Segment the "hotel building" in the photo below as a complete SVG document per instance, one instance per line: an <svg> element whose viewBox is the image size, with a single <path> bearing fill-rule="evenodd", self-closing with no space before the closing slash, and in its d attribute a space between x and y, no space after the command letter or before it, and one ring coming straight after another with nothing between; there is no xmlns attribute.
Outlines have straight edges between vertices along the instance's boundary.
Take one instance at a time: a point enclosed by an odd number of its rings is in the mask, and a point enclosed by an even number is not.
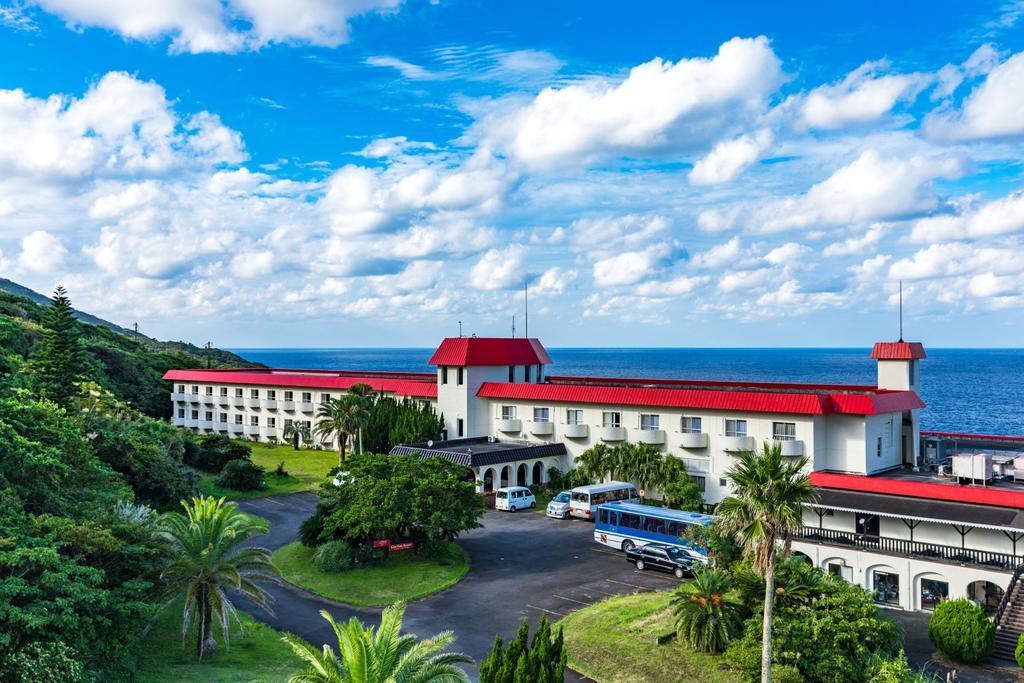
<svg viewBox="0 0 1024 683"><path fill-rule="evenodd" d="M443 415L446 433L439 443L399 446L395 452L426 452L454 460L470 468L482 493L504 485L546 483L548 467L569 468L577 455L598 443L648 443L683 461L701 486L707 503L712 506L730 494L726 473L738 452L759 448L763 442L778 442L785 457L805 456L819 497L805 508L805 526L792 548L823 568L874 591L881 604L907 610L930 610L938 599L970 596L1000 617L999 642L1005 642L1024 625L1024 603L1018 616L1015 589L1024 552L1024 493L1011 482L987 481L988 486L958 486L935 474L941 456L969 450L995 452L1010 472L1015 449L1024 451L1024 440L977 436L921 434L920 413L926 407L919 396L920 364L927 355L919 342L876 343L870 356L877 364L877 385L802 384L562 376L549 373L551 358L537 339L460 337L445 339L430 358L434 373L347 372L279 369L213 370L170 370L164 377L173 383L174 424L200 432L281 441L287 422L298 420L313 428L317 405L361 382L384 394L427 402Z"/></svg>

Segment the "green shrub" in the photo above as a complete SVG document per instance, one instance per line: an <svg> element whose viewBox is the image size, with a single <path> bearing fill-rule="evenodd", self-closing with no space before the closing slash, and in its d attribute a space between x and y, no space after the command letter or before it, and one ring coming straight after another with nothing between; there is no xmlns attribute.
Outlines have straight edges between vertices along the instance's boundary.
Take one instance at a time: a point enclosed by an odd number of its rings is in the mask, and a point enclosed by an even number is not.
<svg viewBox="0 0 1024 683"><path fill-rule="evenodd" d="M283 460L279 465L275 468L274 475L280 478L285 478L289 476L289 474L285 468L285 464Z"/></svg>
<svg viewBox="0 0 1024 683"><path fill-rule="evenodd" d="M75 683L85 680L84 668L74 649L59 641L45 643L35 642L8 656L4 661L0 661L0 673L4 680L17 681L31 681L35 683Z"/></svg>
<svg viewBox="0 0 1024 683"><path fill-rule="evenodd" d="M1024 667L1024 633L1022 633L1018 640L1014 653L1014 657L1019 666Z"/></svg>
<svg viewBox="0 0 1024 683"><path fill-rule="evenodd" d="M264 468L246 459L230 460L224 467L216 482L218 486L238 491L248 491L261 489L266 487Z"/></svg>
<svg viewBox="0 0 1024 683"><path fill-rule="evenodd" d="M797 667L788 665L777 665L772 667L772 679L773 683L803 683L805 679Z"/></svg>
<svg viewBox="0 0 1024 683"><path fill-rule="evenodd" d="M989 621L981 607L964 598L956 600L948 600L937 605L929 623L928 631L931 641L940 652L957 662L970 663L979 662L991 655L994 643L994 625Z"/></svg>
<svg viewBox="0 0 1024 683"><path fill-rule="evenodd" d="M355 565L355 552L345 541L330 541L318 547L314 553L313 558L314 566L323 573L338 573L351 568Z"/></svg>
<svg viewBox="0 0 1024 683"><path fill-rule="evenodd" d="M206 472L216 473L221 471L227 463L236 460L244 459L248 460L251 456L251 446L244 442L233 440L222 434L211 434L200 437L194 448L185 448L186 464Z"/></svg>
<svg viewBox="0 0 1024 683"><path fill-rule="evenodd" d="M873 665L874 670L869 679L870 683L940 683L938 676L914 670L907 661L902 649L897 656L891 659L878 657Z"/></svg>
<svg viewBox="0 0 1024 683"><path fill-rule="evenodd" d="M726 597L732 587L731 581L724 571L716 569L704 569L697 572L693 579L679 587L675 592L671 602L677 630L680 638L695 650L706 652L721 652L741 628L740 605Z"/></svg>

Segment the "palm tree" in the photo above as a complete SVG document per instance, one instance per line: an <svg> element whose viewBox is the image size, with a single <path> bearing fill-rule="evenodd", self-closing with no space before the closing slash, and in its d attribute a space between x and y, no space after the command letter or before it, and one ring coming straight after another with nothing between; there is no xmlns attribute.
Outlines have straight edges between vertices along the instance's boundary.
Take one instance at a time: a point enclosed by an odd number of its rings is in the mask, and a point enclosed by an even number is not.
<svg viewBox="0 0 1024 683"><path fill-rule="evenodd" d="M363 383L357 383L348 389L348 395L353 397L361 403L365 409L365 413L362 418L358 428L359 449L359 453L363 453L362 434L362 430L368 420L376 398L370 385Z"/></svg>
<svg viewBox="0 0 1024 683"><path fill-rule="evenodd" d="M781 542L783 559L788 553L792 536L802 525L803 504L814 498L814 489L806 472L807 458L782 458L780 444L766 442L760 454L750 451L738 453L738 462L725 474L732 482L735 494L722 501L716 511L724 528L735 533L747 556L751 558L755 570L762 572L765 579L765 587L762 644L762 683L771 683L771 641L775 586L775 572L778 555L777 544Z"/></svg>
<svg viewBox="0 0 1024 683"><path fill-rule="evenodd" d="M575 463L576 467L583 471L588 479L599 482L603 481L611 470L613 449L603 443L599 443L585 451L577 457Z"/></svg>
<svg viewBox="0 0 1024 683"><path fill-rule="evenodd" d="M616 471L615 477L635 484L640 490L645 491L656 485L663 489L666 457L657 447L649 444L633 444L625 443L614 448Z"/></svg>
<svg viewBox="0 0 1024 683"><path fill-rule="evenodd" d="M332 626L338 642L338 654L327 644L320 651L294 635L288 634L283 637L299 657L309 663L309 668L290 677L288 683L392 683L403 681L422 683L460 683L469 681L467 674L455 665L459 663L472 663L472 659L464 654L441 652L454 642L455 637L450 630L418 643L415 636L400 634L405 605L400 602L384 610L379 628L365 627L355 618L339 625L326 610L319 612Z"/></svg>
<svg viewBox="0 0 1024 683"><path fill-rule="evenodd" d="M297 420L287 421L283 431L283 438L291 442L294 450L299 450L300 443L305 443L311 440L310 430L305 423Z"/></svg>
<svg viewBox="0 0 1024 683"><path fill-rule="evenodd" d="M219 625L224 642L229 646L229 627L232 616L240 625L236 609L225 591L230 588L241 592L266 611L271 612L272 598L257 582L278 580L279 574L271 561L271 551L261 547L238 547L245 541L268 530L269 525L266 521L239 512L236 504L208 497L198 497L189 502L181 501L186 513L165 513L159 520L161 534L168 543L169 563L159 577L165 585L162 609L183 597L182 647L194 621L197 625L197 654L199 658L216 648L213 632L214 618Z"/></svg>
<svg viewBox="0 0 1024 683"><path fill-rule="evenodd" d="M677 589L671 601L678 634L695 650L706 652L721 652L741 627L740 606L725 596L731 588L731 582L727 573L719 569L702 569L696 573L693 579Z"/></svg>
<svg viewBox="0 0 1024 683"><path fill-rule="evenodd" d="M318 411L315 432L325 441L337 439L339 454L339 464L344 467L347 442L349 436L357 432L365 422L368 415L368 410L364 402L357 396L346 394L338 398L321 404Z"/></svg>

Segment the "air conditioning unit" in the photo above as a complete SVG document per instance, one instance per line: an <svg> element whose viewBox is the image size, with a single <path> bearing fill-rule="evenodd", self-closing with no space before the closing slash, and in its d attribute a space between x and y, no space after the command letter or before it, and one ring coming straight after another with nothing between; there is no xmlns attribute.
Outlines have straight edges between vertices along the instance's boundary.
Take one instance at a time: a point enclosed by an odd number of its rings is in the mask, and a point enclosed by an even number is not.
<svg viewBox="0 0 1024 683"><path fill-rule="evenodd" d="M497 442L497 439L493 436L489 435L487 438L488 443L493 443Z"/></svg>

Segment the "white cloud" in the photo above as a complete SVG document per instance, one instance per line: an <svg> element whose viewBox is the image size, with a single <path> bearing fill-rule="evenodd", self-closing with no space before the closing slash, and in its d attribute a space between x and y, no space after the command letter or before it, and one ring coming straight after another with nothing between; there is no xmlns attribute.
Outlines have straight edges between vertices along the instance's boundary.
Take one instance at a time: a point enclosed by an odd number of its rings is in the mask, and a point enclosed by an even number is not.
<svg viewBox="0 0 1024 683"><path fill-rule="evenodd" d="M773 265L780 266L787 266L802 265L803 256L811 252L810 248L804 245L793 242L789 242L771 250L764 256L764 260Z"/></svg>
<svg viewBox="0 0 1024 683"><path fill-rule="evenodd" d="M441 76L423 67L395 57L387 56L370 56L364 60L367 65L383 68L390 68L398 71L403 77L413 80L431 80Z"/></svg>
<svg viewBox="0 0 1024 683"><path fill-rule="evenodd" d="M819 86L809 93L800 105L801 123L811 128L836 129L873 122L888 113L901 101L912 101L931 78L923 74L888 74L889 64L883 61L865 63L850 73L839 84Z"/></svg>
<svg viewBox="0 0 1024 683"><path fill-rule="evenodd" d="M695 255L692 260L692 266L699 268L718 269L727 265L734 265L739 259L741 255L742 243L739 237L734 237L727 242L714 246L703 252Z"/></svg>
<svg viewBox="0 0 1024 683"><path fill-rule="evenodd" d="M500 107L475 125L474 132L484 148L497 150L531 167L544 168L587 162L616 154L644 152L666 146L703 146L708 137L727 129L731 123L763 110L765 97L774 91L782 79L780 63L764 37L752 39L735 38L722 44L714 58L683 59L674 64L658 59L634 67L623 81L591 78L560 88L546 88L525 106L513 101L510 108Z"/></svg>
<svg viewBox="0 0 1024 683"><path fill-rule="evenodd" d="M399 6L401 0L161 0L157 2L139 2L135 0L29 0L34 4L62 18L72 27L100 27L112 30L129 39L146 41L171 37L171 52L235 52L258 49L273 43L301 43L327 47L334 47L348 40L349 19L362 14L392 10Z"/></svg>
<svg viewBox="0 0 1024 683"><path fill-rule="evenodd" d="M960 110L941 109L929 115L924 122L924 130L933 137L943 139L964 140L1013 136L1024 134L1024 52L1019 52L990 70L981 84L972 90L964 100Z"/></svg>
<svg viewBox="0 0 1024 683"><path fill-rule="evenodd" d="M507 289L521 285L525 279L523 264L526 254L526 249L522 245L514 244L503 249L489 249L472 268L469 275L470 284L475 288L486 290Z"/></svg>
<svg viewBox="0 0 1024 683"><path fill-rule="evenodd" d="M728 293L736 291L755 289L764 286L780 272L772 268L761 268L752 270L728 272L720 278L717 285L719 290Z"/></svg>
<svg viewBox="0 0 1024 683"><path fill-rule="evenodd" d="M638 296L645 297L665 297L674 298L687 296L709 281L708 276L690 276L682 275L663 281L657 281L645 282L637 286L635 291Z"/></svg>
<svg viewBox="0 0 1024 683"><path fill-rule="evenodd" d="M40 274L54 274L63 264L69 253L59 238L43 230L37 230L24 237L21 241L21 252L18 258L18 265L22 270Z"/></svg>
<svg viewBox="0 0 1024 683"><path fill-rule="evenodd" d="M885 224L877 223L870 226L863 235L854 236L842 241L829 244L822 252L824 256L829 257L853 255L860 254L877 246L887 231Z"/></svg>
<svg viewBox="0 0 1024 683"><path fill-rule="evenodd" d="M366 145L358 154L368 158L391 158L400 156L411 150L433 150L437 148L432 142L420 142L410 140L404 136L393 136L395 137L378 138Z"/></svg>
<svg viewBox="0 0 1024 683"><path fill-rule="evenodd" d="M237 253L232 259L230 270L235 277L246 278L251 278L265 276L273 272L274 266L274 252L267 250L250 250Z"/></svg>
<svg viewBox="0 0 1024 683"><path fill-rule="evenodd" d="M934 242L953 239L973 239L1024 231L1024 191L1017 191L1005 197L994 200L976 208L967 208L956 214L934 216L921 219L915 222L910 237L914 242Z"/></svg>
<svg viewBox="0 0 1024 683"><path fill-rule="evenodd" d="M771 143L771 131L762 130L753 135L743 135L735 139L718 143L710 153L696 162L688 175L689 182L694 185L701 186L713 185L730 181L737 177L743 170L758 160Z"/></svg>
<svg viewBox="0 0 1024 683"><path fill-rule="evenodd" d="M574 270L568 270L555 266L546 270L537 280L532 287L532 291L539 295L546 296L559 296L565 293L567 288L578 276L578 271Z"/></svg>
<svg viewBox="0 0 1024 683"><path fill-rule="evenodd" d="M593 267L593 275L596 286L605 287L635 284L646 278L651 278L656 276L661 260L655 248L642 251L630 251L596 261Z"/></svg>

